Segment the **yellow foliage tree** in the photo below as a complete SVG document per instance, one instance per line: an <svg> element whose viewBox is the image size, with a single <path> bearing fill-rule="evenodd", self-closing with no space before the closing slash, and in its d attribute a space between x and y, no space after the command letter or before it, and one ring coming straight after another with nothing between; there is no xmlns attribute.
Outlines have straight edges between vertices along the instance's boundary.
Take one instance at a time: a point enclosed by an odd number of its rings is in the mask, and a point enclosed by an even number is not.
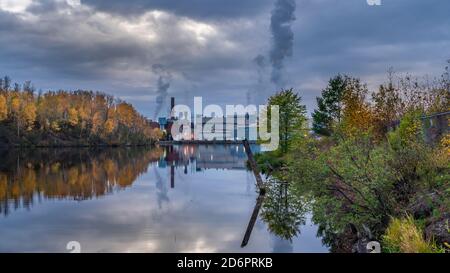
<svg viewBox="0 0 450 273"><path fill-rule="evenodd" d="M2 121L6 119L7 117L7 103L6 99L4 95L0 94L0 121Z"/></svg>
<svg viewBox="0 0 450 273"><path fill-rule="evenodd" d="M71 126L77 126L79 122L78 111L74 108L73 107L69 109L68 114L68 121Z"/></svg>
<svg viewBox="0 0 450 273"><path fill-rule="evenodd" d="M35 123L37 114L36 113L36 107L34 103L32 102L27 104L26 104L21 114L22 119L23 119L24 125L29 131Z"/></svg>
<svg viewBox="0 0 450 273"><path fill-rule="evenodd" d="M92 132L96 134L100 132L101 132L102 127L104 122L104 117L102 113L100 112L96 112L93 117L92 120Z"/></svg>
<svg viewBox="0 0 450 273"><path fill-rule="evenodd" d="M374 116L370 106L366 100L366 96L368 91L366 86L360 83L359 79L353 79L349 78L343 98L344 109L343 116L343 129L345 134L352 134L356 131L367 130L371 128L374 122Z"/></svg>
<svg viewBox="0 0 450 273"><path fill-rule="evenodd" d="M114 131L116 127L116 125L113 119L112 120L111 118L107 120L104 125L104 130L107 135L108 135L114 132Z"/></svg>
<svg viewBox="0 0 450 273"><path fill-rule="evenodd" d="M11 110L17 115L19 113L21 104L20 99L19 97L13 97L11 100Z"/></svg>
<svg viewBox="0 0 450 273"><path fill-rule="evenodd" d="M117 107L117 111L119 122L126 126L131 126L133 121L133 116L135 111L133 107L130 104L122 102Z"/></svg>

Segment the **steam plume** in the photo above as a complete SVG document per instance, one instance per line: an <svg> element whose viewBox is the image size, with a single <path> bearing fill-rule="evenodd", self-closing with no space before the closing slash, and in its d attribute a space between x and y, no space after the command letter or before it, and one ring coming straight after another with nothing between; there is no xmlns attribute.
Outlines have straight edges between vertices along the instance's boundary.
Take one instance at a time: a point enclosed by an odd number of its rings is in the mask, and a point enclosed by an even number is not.
<svg viewBox="0 0 450 273"><path fill-rule="evenodd" d="M271 22L270 26L273 40L272 47L270 54L270 59L272 67L271 80L273 83L279 87L284 84L283 79L282 71L284 67L284 61L287 57L291 57L293 53L293 44L294 34L291 28L293 21L295 21L295 14L296 4L295 0L276 0L274 8L272 11Z"/></svg>
<svg viewBox="0 0 450 273"><path fill-rule="evenodd" d="M152 67L153 73L157 75L158 76L157 89L156 94L157 92L156 103L156 107L154 115L154 119L156 119L161 111L165 103L166 99L168 96L168 90L170 87L171 73L165 69L165 67L161 64L154 64Z"/></svg>

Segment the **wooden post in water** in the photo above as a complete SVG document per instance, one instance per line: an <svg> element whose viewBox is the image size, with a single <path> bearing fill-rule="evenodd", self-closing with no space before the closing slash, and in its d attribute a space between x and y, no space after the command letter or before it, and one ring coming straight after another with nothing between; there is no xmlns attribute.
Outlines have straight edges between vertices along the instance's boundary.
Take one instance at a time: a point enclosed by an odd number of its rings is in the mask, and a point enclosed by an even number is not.
<svg viewBox="0 0 450 273"><path fill-rule="evenodd" d="M253 212L247 227L243 240L241 244L241 247L245 247L248 243L249 240L256 221L261 207L264 200L265 196L264 194L260 194L257 199Z"/></svg>
<svg viewBox="0 0 450 273"><path fill-rule="evenodd" d="M240 247L245 247L248 243L249 240L256 221L263 202L265 197L266 189L255 160L248 141L246 138L243 143L248 159L251 168L253 172L256 179L257 185L259 189L259 195L256 202L252 215L249 222L242 242Z"/></svg>
<svg viewBox="0 0 450 273"><path fill-rule="evenodd" d="M260 191L260 194L264 195L266 190L258 168L256 162L254 158L251 150L250 145L247 139L246 139L242 141L247 155L250 166L253 172L256 179L257 185Z"/></svg>

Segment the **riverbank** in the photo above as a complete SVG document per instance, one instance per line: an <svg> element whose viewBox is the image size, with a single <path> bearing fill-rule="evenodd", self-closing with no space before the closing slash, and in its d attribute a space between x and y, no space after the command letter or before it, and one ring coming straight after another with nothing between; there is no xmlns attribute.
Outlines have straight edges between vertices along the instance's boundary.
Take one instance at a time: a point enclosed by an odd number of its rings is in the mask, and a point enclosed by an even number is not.
<svg viewBox="0 0 450 273"><path fill-rule="evenodd" d="M153 147L159 144L156 142L149 142L151 143L123 144L106 144L102 143L96 144L53 144L43 145L37 144L39 145L29 144L24 145L22 144L11 144L13 145L8 144L0 143L0 149L31 149L50 148L55 149L62 148L60 149L67 148L111 148L144 147Z"/></svg>
<svg viewBox="0 0 450 273"><path fill-rule="evenodd" d="M81 133L81 137L79 131L69 127L67 130L55 132L43 130L31 130L23 132L18 136L10 126L0 124L0 147L5 148L16 148L21 147L25 148L40 147L51 147L55 148L68 147L114 147L141 146L152 145L156 144L156 140L151 139L147 139L143 137L130 138L129 142L125 140L110 140L112 141L105 140L95 135L88 134L87 132Z"/></svg>
<svg viewBox="0 0 450 273"><path fill-rule="evenodd" d="M450 106L450 82L448 66L441 78L435 80L433 87L410 77L403 78L397 83L390 81L370 93L366 84L356 77L338 75L332 78L317 99L317 108L312 115L312 127L307 121L305 106L301 104L301 99L292 89L280 91L269 98L268 104L279 106L279 121L280 143L279 149L256 156L259 167L270 179L283 186L273 192L285 197L285 201L300 199L310 204L313 215L313 222L319 225L319 233L332 252L368 252L368 242L377 241L384 252L440 253L450 251L450 135L448 110ZM296 213L292 212L289 216L295 219Z"/></svg>
<svg viewBox="0 0 450 273"><path fill-rule="evenodd" d="M270 152L257 155L256 159L260 168L271 180L285 182L289 192L297 198L306 198L310 201L313 213L313 222L319 226L320 234L333 252L367 252L366 244L371 241L379 241L384 252L444 252L450 250L450 236L448 224L450 220L449 163L449 154L445 144L445 140L432 146L425 144L421 138L414 137L397 143L395 139L407 131L412 133L410 125L403 121L402 128L393 131L388 142L376 141L368 134L359 134L342 138L307 138L300 140L285 154ZM414 240L409 240L406 234L415 234Z"/></svg>
<svg viewBox="0 0 450 273"><path fill-rule="evenodd" d="M165 140L156 141L158 145L168 146L173 145L191 144L198 145L242 145L244 141L240 140L187 140L175 141ZM257 144L257 141L248 141L249 144Z"/></svg>

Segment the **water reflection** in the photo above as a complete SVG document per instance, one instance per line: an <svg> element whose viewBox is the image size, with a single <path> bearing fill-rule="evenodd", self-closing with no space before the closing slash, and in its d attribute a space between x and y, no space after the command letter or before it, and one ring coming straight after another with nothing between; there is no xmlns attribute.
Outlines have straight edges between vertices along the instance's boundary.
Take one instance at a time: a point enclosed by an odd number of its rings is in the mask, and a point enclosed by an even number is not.
<svg viewBox="0 0 450 273"><path fill-rule="evenodd" d="M101 150L83 149L47 149L25 150L6 150L0 151L0 157L4 160L0 161L0 212L6 215L11 212L11 206L15 209L21 207L30 208L36 201L40 202L44 199L63 199L84 200L101 196L132 185L139 175L147 171L148 164L158 161L162 153L162 148L148 150L132 149L105 149Z"/></svg>
<svg viewBox="0 0 450 273"><path fill-rule="evenodd" d="M223 146L185 145L154 148L102 149L64 149L10 150L0 151L0 208L5 217L0 217L0 229L2 233L0 240L0 252L11 251L29 252L40 251L65 252L66 242L75 240L81 242L83 252L273 252L318 252L327 251L316 236L317 228L309 222L310 217L303 212L302 204L290 199L286 190L274 186L266 197L249 242L245 248L240 247L246 228L258 196L253 175L246 170L246 155L242 146L236 145Z"/></svg>
<svg viewBox="0 0 450 273"><path fill-rule="evenodd" d="M299 234L300 230L300 227L306 223L306 213L308 212L307 203L305 200L298 196L290 193L289 183L276 181L268 181L267 194L263 204L261 216L263 220L267 222L269 230L283 239L290 240Z"/></svg>
<svg viewBox="0 0 450 273"><path fill-rule="evenodd" d="M229 146L185 145L187 146L171 146L148 149L133 148L117 149L90 149L86 148L76 149L69 149L1 150L0 157L4 159L0 163L0 213L7 214L11 212L11 207L15 209L20 207L29 208L37 201L44 199L63 199L84 200L102 196L117 190L131 186L138 176L146 172L149 165L153 162L158 162L158 169L170 168L170 187L175 188L175 169L182 168L184 174L210 169L230 170L235 169L244 170L246 158L243 147L237 145ZM155 170L160 203L168 200L166 183L162 180L159 170Z"/></svg>
<svg viewBox="0 0 450 273"><path fill-rule="evenodd" d="M243 170L245 169L247 157L243 145L179 145L177 146L168 146L164 147L164 155L159 162L159 166L163 168L169 166L184 167L184 173L188 172L187 165L192 165L191 171L200 171L205 169L238 170ZM257 145L253 145L251 150L259 151L260 147Z"/></svg>

